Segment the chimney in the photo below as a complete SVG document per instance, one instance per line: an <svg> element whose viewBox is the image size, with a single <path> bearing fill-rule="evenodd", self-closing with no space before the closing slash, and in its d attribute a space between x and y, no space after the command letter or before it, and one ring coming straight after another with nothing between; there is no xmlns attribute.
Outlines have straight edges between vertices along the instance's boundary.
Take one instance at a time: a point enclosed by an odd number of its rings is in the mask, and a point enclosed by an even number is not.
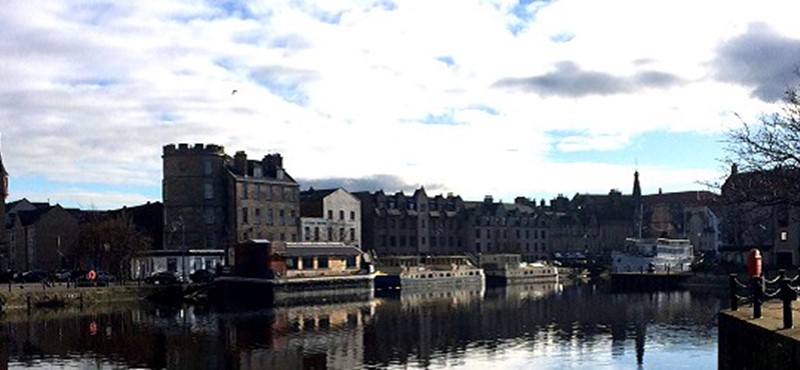
<svg viewBox="0 0 800 370"><path fill-rule="evenodd" d="M234 161L235 169L238 174L242 176L247 176L247 154L243 151L237 151L234 157Z"/></svg>

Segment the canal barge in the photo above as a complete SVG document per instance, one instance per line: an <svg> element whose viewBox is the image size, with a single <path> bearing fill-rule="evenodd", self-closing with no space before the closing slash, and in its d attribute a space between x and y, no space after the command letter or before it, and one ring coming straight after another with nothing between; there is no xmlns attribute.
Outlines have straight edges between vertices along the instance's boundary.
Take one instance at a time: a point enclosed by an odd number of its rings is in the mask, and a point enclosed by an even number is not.
<svg viewBox="0 0 800 370"><path fill-rule="evenodd" d="M544 283L557 283L559 279L559 275L558 268L543 262L523 262L520 254L483 254L478 257L481 266L484 270L486 278L486 284L490 286L497 286L513 284Z"/></svg>
<svg viewBox="0 0 800 370"><path fill-rule="evenodd" d="M393 256L380 258L376 268L375 289L422 289L434 287L468 287L483 286L485 282L485 277L483 269L476 266L467 256L455 255L448 256L427 256L423 257L411 256Z"/></svg>

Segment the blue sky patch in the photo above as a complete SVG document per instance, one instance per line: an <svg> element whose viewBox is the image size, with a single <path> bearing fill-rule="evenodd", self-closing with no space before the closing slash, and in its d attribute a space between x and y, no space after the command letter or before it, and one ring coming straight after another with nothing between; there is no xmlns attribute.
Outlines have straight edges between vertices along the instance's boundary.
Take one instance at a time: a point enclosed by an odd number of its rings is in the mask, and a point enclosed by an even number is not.
<svg viewBox="0 0 800 370"><path fill-rule="evenodd" d="M558 151L557 146L560 139L575 136L587 136L587 133L564 131L550 131L550 135L553 140L553 146L549 159L558 162L593 162L635 166L656 166L698 168L713 168L722 166L721 160L724 156L724 144L720 135L692 133L678 133L659 131L652 131L631 138L629 143L620 149L614 150Z"/></svg>
<svg viewBox="0 0 800 370"><path fill-rule="evenodd" d="M575 36L573 33L564 32L556 34L550 36L550 40L557 43L566 43L572 40Z"/></svg>
<svg viewBox="0 0 800 370"><path fill-rule="evenodd" d="M446 64L449 66L453 66L455 63L454 59L450 56L440 56L435 59Z"/></svg>
<svg viewBox="0 0 800 370"><path fill-rule="evenodd" d="M289 102L303 106L308 103L308 95L300 88L300 84L294 79L276 77L269 75L251 74L251 78L258 84L268 89L272 93L279 96Z"/></svg>

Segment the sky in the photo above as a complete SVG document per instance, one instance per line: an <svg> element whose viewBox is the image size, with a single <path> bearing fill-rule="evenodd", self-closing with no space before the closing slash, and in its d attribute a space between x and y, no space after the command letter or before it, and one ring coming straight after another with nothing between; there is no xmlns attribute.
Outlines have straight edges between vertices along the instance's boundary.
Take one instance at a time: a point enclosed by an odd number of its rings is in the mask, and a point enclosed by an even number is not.
<svg viewBox="0 0 800 370"><path fill-rule="evenodd" d="M643 193L715 189L706 185L725 178L725 133L779 109L784 90L796 85L800 54L800 30L796 21L800 3L785 1L498 0L364 1L179 1L43 1L9 0L0 9L0 143L3 162L10 175L9 201L23 198L85 209L109 209L161 200L162 152L164 144L201 143L222 145L230 156L243 149L253 159L280 152L287 172L305 189L343 187L350 191L411 192L423 185L429 195L453 193L467 200L482 200L486 195L509 203L517 196L548 200L559 194L632 192L633 172L639 170Z"/></svg>

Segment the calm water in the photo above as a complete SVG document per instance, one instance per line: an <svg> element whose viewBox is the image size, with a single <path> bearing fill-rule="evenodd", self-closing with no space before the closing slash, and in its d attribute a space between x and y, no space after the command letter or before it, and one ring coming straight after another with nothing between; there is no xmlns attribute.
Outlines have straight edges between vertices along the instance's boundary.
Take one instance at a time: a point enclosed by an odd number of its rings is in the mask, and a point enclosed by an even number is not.
<svg viewBox="0 0 800 370"><path fill-rule="evenodd" d="M196 306L177 308L136 307L110 308L79 312L38 312L6 316L2 322L4 340L0 355L9 368L110 369L114 368L241 369L404 369L408 368L511 369L716 369L717 365L717 333L715 313L720 310L721 298L710 293L679 292L643 294L609 292L604 287L537 285L495 290L410 293L394 297L376 298L368 302L277 309L254 312L222 313Z"/></svg>

